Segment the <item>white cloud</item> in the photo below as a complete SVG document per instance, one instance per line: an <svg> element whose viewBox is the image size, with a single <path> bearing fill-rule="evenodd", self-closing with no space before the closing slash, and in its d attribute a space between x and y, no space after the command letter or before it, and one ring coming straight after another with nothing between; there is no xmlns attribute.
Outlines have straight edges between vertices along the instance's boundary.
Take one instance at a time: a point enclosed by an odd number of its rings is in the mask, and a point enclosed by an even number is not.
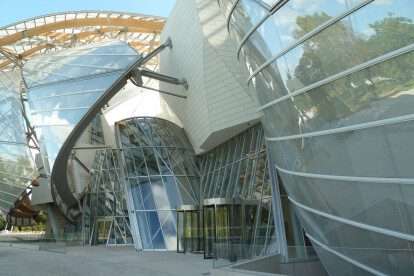
<svg viewBox="0 0 414 276"><path fill-rule="evenodd" d="M70 122L66 119L59 117L59 111L53 111L50 115L43 116L42 113L34 114L32 115L33 121L35 125L40 126L36 128L36 133L39 138L43 135L41 126L53 125L56 130L59 129L59 131L54 133L54 139L56 142L63 143L67 138L72 130L74 126L71 126ZM60 108L60 102L53 108L55 110ZM45 139L50 139L50 137L45 137ZM57 128L56 125L60 125ZM73 111L76 112L81 112L79 111Z"/></svg>
<svg viewBox="0 0 414 276"><path fill-rule="evenodd" d="M274 17L274 19L276 26L287 27L289 27L296 24L296 19L300 14L300 13L296 11L289 8L285 8L284 10L283 8L283 12L277 13Z"/></svg>
<svg viewBox="0 0 414 276"><path fill-rule="evenodd" d="M287 42L292 42L296 40L292 37L293 36L286 35L282 35L281 38L282 41Z"/></svg>
<svg viewBox="0 0 414 276"><path fill-rule="evenodd" d="M295 57L298 61L303 55L304 51L302 47L300 47L295 54Z"/></svg>
<svg viewBox="0 0 414 276"><path fill-rule="evenodd" d="M360 34L367 38L368 38L372 35L374 34L374 30L371 28L364 30L360 32Z"/></svg>

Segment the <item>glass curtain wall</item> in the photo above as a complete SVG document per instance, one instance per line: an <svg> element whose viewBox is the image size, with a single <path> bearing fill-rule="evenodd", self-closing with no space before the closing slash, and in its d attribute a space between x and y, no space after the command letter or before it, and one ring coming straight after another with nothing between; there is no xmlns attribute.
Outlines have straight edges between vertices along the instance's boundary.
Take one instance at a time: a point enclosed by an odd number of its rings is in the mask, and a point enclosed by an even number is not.
<svg viewBox="0 0 414 276"><path fill-rule="evenodd" d="M21 85L20 74L20 70L0 73L0 210L5 218L17 199L18 199L30 184L35 180L38 175L37 169L27 143L25 122L22 113L22 105L20 99Z"/></svg>
<svg viewBox="0 0 414 276"><path fill-rule="evenodd" d="M98 145L104 145L105 143L102 125L102 122L100 114L97 114L91 123L90 130L91 136L90 140L91 144Z"/></svg>
<svg viewBox="0 0 414 276"><path fill-rule="evenodd" d="M85 243L93 245L103 244L110 245L118 245L133 244L133 242L124 189L120 180L120 170L117 153L117 150L109 149L97 150L92 164L92 168L90 174L88 188L83 200Z"/></svg>
<svg viewBox="0 0 414 276"><path fill-rule="evenodd" d="M310 241L319 248L318 253L330 274L414 274L413 253L414 229L413 225L414 171L412 167L414 156L411 144L414 134L413 96L414 56L414 6L411 0L370 1L358 0L332 1L328 0L312 1L299 5L297 1L288 1L271 11L251 0L240 0L231 2L229 9L229 1L218 1L230 22L230 33L240 51L239 59L245 62L250 74L247 82L255 86L267 142L287 193L287 198L294 207Z"/></svg>
<svg viewBox="0 0 414 276"><path fill-rule="evenodd" d="M168 121L159 118L139 117L132 119L128 119L117 123L117 140L118 146L122 151L125 164L124 173L127 193L129 193L128 200L135 213L131 219L135 219L141 239L140 244L136 244L136 249L151 250L177 250L177 222L176 205L199 205L199 188L200 174L194 160L195 153L189 140L183 129Z"/></svg>
<svg viewBox="0 0 414 276"><path fill-rule="evenodd" d="M243 199L242 210L244 220L242 223L243 229L243 243L251 246L256 249L255 255L263 255L269 252L274 252L278 250L277 248L274 218L271 195L271 185L269 177L267 152L264 139L262 127L258 124L205 154L201 158L202 188L203 199L214 198L238 198Z"/></svg>
<svg viewBox="0 0 414 276"><path fill-rule="evenodd" d="M52 194L55 202L69 219L78 214L79 210L69 215L70 206L77 206L77 202L70 189L66 175L67 163L71 149L62 147L76 141L84 130L79 128L79 123L88 116L93 120L92 114L98 112L99 101L123 75L141 56L137 51L124 42L112 40L102 42L86 45L54 52L31 59L25 64L22 70L23 83L25 84L32 125L36 133L40 147L40 151L47 176L50 177Z"/></svg>

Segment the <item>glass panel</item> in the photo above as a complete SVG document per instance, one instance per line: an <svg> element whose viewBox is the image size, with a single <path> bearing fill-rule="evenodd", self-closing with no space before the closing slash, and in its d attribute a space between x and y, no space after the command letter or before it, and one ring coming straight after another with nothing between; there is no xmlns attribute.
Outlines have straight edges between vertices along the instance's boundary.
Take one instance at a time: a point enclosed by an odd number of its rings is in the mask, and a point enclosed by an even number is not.
<svg viewBox="0 0 414 276"><path fill-rule="evenodd" d="M177 245L177 234L174 222L172 215L173 215L171 211L158 211L159 217L160 218L162 231L165 242L166 248L168 250L172 250L176 249Z"/></svg>
<svg viewBox="0 0 414 276"><path fill-rule="evenodd" d="M138 179L136 178L130 178L129 181L131 187L131 191L134 203L135 209L138 210L144 210L144 204L142 199L140 190L139 185Z"/></svg>
<svg viewBox="0 0 414 276"><path fill-rule="evenodd" d="M204 217L204 257L207 258L212 258L213 256L213 243L215 243L215 219L214 212L215 214L214 206L205 206L203 207Z"/></svg>
<svg viewBox="0 0 414 276"><path fill-rule="evenodd" d="M244 243L248 245L252 245L253 244L254 234L257 216L257 209L260 202L261 201L256 201L254 202L248 203L244 203L243 206L243 215L244 223L243 221L244 239Z"/></svg>
<svg viewBox="0 0 414 276"><path fill-rule="evenodd" d="M177 235L177 252L182 253L184 253L184 232L184 211L179 211L181 212L177 212L177 230L178 228Z"/></svg>
<svg viewBox="0 0 414 276"><path fill-rule="evenodd" d="M145 212L136 212L138 227L139 227L140 235L142 243L143 249L152 249L153 247L152 248L151 236L148 228L149 224L147 221L146 217Z"/></svg>
<svg viewBox="0 0 414 276"><path fill-rule="evenodd" d="M138 178L141 192L144 203L145 209L148 210L156 210L156 206L154 200L150 184L150 181L148 177L140 177Z"/></svg>
<svg viewBox="0 0 414 276"><path fill-rule="evenodd" d="M103 132L101 119L99 114L97 114L93 120L91 124L91 144L94 144L101 145L105 144Z"/></svg>
<svg viewBox="0 0 414 276"><path fill-rule="evenodd" d="M185 247L185 252L192 252L194 251L193 244L193 240L192 233L193 235L192 228L192 223L191 212L189 211L184 211L184 220L185 230L184 228L185 234L185 241L184 239Z"/></svg>
<svg viewBox="0 0 414 276"><path fill-rule="evenodd" d="M169 210L170 206L163 183L162 182L161 177L153 177L149 178L151 179L152 190L157 207L158 210Z"/></svg>
<svg viewBox="0 0 414 276"><path fill-rule="evenodd" d="M152 148L143 148L144 154L145 154L146 162L148 169L149 176L150 175L160 175L160 173L154 152Z"/></svg>
<svg viewBox="0 0 414 276"><path fill-rule="evenodd" d="M154 211L146 212L146 213L148 221L148 224L152 238L152 241L154 249L165 249L165 245L164 240L160 226L159 216L158 216L157 212Z"/></svg>
<svg viewBox="0 0 414 276"><path fill-rule="evenodd" d="M146 164L143 150L140 148L133 148L132 151L133 160L135 165L135 174L138 176L147 176L148 174L147 168Z"/></svg>
<svg viewBox="0 0 414 276"><path fill-rule="evenodd" d="M146 211L137 215L138 225L145 222L143 218L147 218L148 236L144 228L145 249L177 250L177 245L175 207L183 204L196 204L199 191L199 172L194 160L194 153L184 131L177 126L167 121L155 118L140 117L124 121L128 128L124 139L129 139L128 145L133 147L123 149L127 166L132 196L136 210ZM121 132L122 123L119 127ZM180 150L176 146L182 147ZM131 177L136 175L139 177Z"/></svg>

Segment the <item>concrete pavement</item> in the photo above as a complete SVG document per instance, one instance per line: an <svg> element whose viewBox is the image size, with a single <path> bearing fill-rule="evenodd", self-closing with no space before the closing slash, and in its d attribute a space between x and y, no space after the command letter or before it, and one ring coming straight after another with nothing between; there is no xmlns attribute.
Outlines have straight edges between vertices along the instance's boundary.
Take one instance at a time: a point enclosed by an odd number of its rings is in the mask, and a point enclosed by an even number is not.
<svg viewBox="0 0 414 276"><path fill-rule="evenodd" d="M153 275L157 276L166 275L209 275L213 265L212 260L204 260L202 254L193 255L179 254L175 252L137 252L132 247L79 246L67 247L66 254L7 247L0 247L0 275L113 275L117 276L124 275Z"/></svg>

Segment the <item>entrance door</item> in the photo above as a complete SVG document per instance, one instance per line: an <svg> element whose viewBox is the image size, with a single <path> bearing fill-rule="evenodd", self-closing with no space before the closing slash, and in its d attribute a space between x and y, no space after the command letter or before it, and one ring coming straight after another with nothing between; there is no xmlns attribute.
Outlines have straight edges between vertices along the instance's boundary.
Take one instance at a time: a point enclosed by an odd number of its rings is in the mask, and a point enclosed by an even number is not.
<svg viewBox="0 0 414 276"><path fill-rule="evenodd" d="M213 244L215 241L215 212L215 208L214 204L209 206L205 206L203 207L204 217L204 258L209 259L213 258Z"/></svg>
<svg viewBox="0 0 414 276"><path fill-rule="evenodd" d="M108 240L109 234L111 227L112 223L112 219L99 219L99 217L96 221L96 229L94 241L94 245L106 245Z"/></svg>

